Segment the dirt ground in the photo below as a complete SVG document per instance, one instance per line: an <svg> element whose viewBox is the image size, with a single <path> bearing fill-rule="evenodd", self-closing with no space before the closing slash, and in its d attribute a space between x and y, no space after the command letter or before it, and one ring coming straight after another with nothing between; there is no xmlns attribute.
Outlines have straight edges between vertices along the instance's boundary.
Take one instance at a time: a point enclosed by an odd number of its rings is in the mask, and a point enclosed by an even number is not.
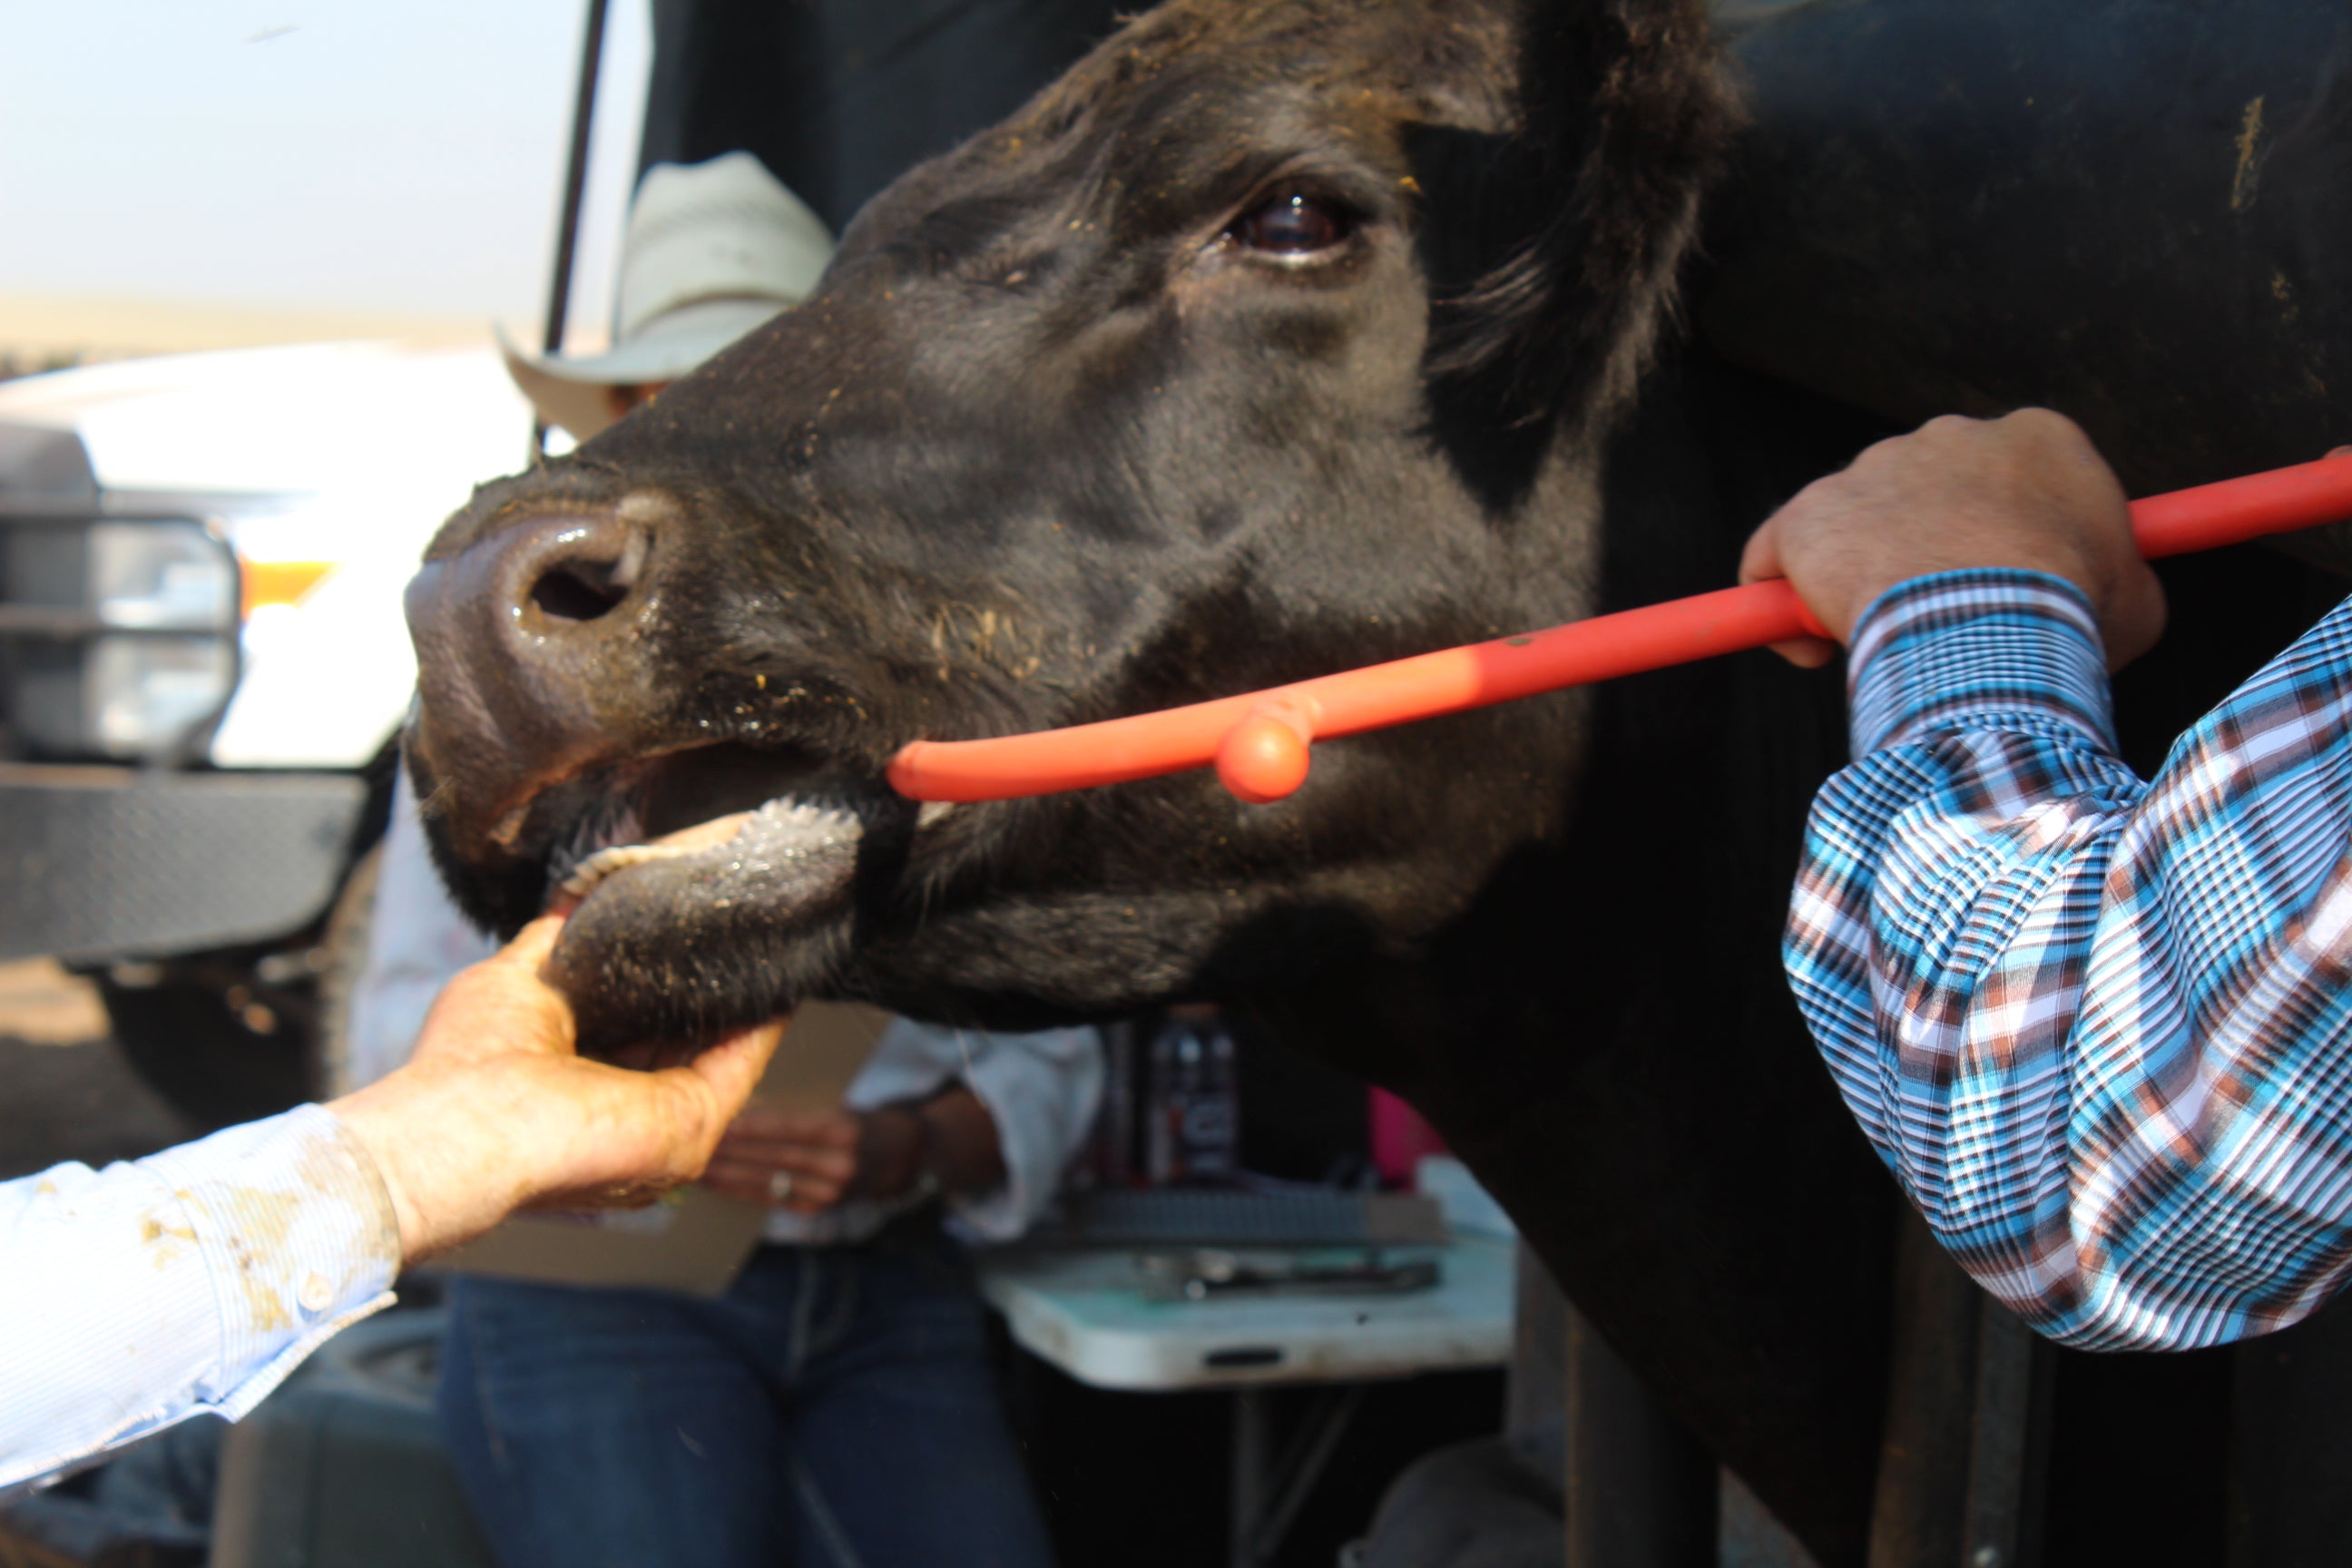
<svg viewBox="0 0 2352 1568"><path fill-rule="evenodd" d="M37 1171L68 1159L98 1164L150 1152L192 1136L192 1130L135 1078L108 1032L106 1016L93 987L45 960L0 963L0 1180Z"/></svg>

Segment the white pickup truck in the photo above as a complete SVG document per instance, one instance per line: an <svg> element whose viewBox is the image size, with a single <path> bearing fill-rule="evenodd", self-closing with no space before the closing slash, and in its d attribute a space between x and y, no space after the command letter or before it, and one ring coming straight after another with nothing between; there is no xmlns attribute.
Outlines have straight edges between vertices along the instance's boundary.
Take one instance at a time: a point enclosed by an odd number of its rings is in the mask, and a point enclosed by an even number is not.
<svg viewBox="0 0 2352 1568"><path fill-rule="evenodd" d="M490 347L443 350L357 342L263 348L120 362L0 383L0 959L51 954L97 979L121 1043L145 1077L184 1110L208 1124L255 1113L328 1088L319 979L331 968L336 905L362 901L366 854L383 829L398 728L415 683L401 595L431 533L478 482L523 465L532 416Z"/></svg>

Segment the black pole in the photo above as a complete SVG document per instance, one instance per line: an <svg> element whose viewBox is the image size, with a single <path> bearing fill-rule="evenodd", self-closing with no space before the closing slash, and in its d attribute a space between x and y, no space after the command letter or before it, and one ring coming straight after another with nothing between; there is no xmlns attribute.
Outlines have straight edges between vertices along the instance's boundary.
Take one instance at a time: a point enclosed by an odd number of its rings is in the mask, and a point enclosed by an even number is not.
<svg viewBox="0 0 2352 1568"><path fill-rule="evenodd" d="M590 155L590 140L609 0L589 0L573 112L565 184L541 351L551 355L560 353L563 345L581 213ZM543 420L534 420L530 459L536 464L543 456L548 427Z"/></svg>

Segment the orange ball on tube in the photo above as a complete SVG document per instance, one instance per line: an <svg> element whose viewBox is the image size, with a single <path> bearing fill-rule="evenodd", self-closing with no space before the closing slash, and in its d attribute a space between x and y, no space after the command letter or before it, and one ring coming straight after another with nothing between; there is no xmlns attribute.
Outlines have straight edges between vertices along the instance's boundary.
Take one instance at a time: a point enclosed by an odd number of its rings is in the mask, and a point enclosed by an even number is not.
<svg viewBox="0 0 2352 1568"><path fill-rule="evenodd" d="M1227 734L1218 750L1216 763L1218 776L1234 796L1252 805L1268 804L1289 796L1305 782L1312 758L1308 738L1279 714L1261 710L1240 721Z"/></svg>

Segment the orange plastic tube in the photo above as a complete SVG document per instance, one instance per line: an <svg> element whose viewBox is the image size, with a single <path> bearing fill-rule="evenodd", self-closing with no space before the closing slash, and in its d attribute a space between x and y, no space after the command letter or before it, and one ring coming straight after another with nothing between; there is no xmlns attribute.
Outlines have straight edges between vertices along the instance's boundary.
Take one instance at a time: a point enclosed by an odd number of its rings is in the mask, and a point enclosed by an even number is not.
<svg viewBox="0 0 2352 1568"><path fill-rule="evenodd" d="M1244 800L1268 802L1290 795L1306 778L1313 742L1763 646L1821 630L1788 584L1775 581L1721 591L1326 676L1284 687L1081 726L987 740L911 742L887 770L890 784L904 796L925 801L971 802L1043 795L1152 777L1215 763L1226 786ZM2352 519L2352 456L2336 457L2132 502L2135 539L2150 559Z"/></svg>

